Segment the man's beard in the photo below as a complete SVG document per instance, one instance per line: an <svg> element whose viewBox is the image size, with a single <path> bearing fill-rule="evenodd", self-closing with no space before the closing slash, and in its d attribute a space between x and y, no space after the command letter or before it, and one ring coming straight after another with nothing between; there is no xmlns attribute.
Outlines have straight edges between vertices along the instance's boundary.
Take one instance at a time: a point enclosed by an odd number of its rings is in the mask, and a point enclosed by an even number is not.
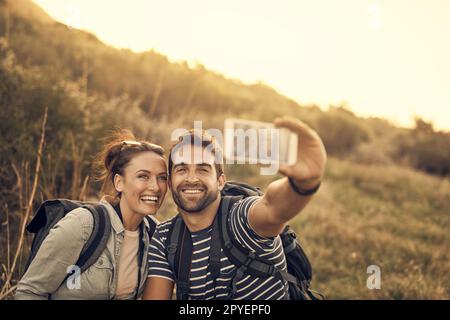
<svg viewBox="0 0 450 320"><path fill-rule="evenodd" d="M195 187L200 185L189 186L184 184L183 186L179 186L175 192L172 192L173 199L177 206L184 211L190 213L196 213L201 211L207 207L217 199L219 193L218 190L214 191L210 191L203 185L200 187L205 190L204 192L204 196L196 201L193 205L189 205L189 202L183 198L181 189L186 188L190 188Z"/></svg>

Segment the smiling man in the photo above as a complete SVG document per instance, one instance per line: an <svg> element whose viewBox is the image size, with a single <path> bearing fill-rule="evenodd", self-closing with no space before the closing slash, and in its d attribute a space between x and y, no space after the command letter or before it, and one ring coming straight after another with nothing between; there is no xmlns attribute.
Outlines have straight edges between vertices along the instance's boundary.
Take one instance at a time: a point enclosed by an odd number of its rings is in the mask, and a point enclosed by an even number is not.
<svg viewBox="0 0 450 320"><path fill-rule="evenodd" d="M185 294L176 296L183 299L289 299L288 283L283 279L274 276L264 277L248 274L239 274L238 268L230 260L223 247L218 250L218 258L211 248L221 244L217 236L218 231L214 229L216 216L221 212L222 198L221 192L225 186L226 180L222 165L222 153L220 147L205 133L191 130L187 135L182 136L172 148L169 158L169 186L179 212L177 216L159 225L153 237L149 252L149 270L144 299L171 299L174 285L178 286L177 291L183 290ZM271 182L264 196L248 196L231 206L226 223L230 236L252 255L263 258L273 264L277 269L286 271L286 261L280 236L287 222L294 217L305 207L320 184L325 169L326 153L322 142L317 133L300 121L292 118L275 119L275 126L286 127L299 135L298 160L293 166L280 166L280 172L287 177ZM184 256L180 250L185 248L184 243L186 233L191 244L187 259L173 260L173 251L177 251L177 256ZM182 233L180 246L174 248L170 241L174 232ZM182 273L186 275L188 280L183 286L180 281ZM178 221L183 221L183 229L177 228ZM214 270L214 261L218 262L218 271Z"/></svg>

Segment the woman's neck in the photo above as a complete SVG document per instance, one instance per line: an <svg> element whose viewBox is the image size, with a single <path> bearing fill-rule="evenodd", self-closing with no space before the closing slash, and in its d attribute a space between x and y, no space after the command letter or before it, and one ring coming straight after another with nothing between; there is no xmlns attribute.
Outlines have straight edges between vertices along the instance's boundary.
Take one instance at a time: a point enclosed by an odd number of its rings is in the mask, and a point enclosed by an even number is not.
<svg viewBox="0 0 450 320"><path fill-rule="evenodd" d="M190 232L194 232L202 230L212 225L213 222L218 210L220 205L221 198L219 195L216 200L207 207L201 211L197 212L186 212L180 209L179 209L185 223Z"/></svg>
<svg viewBox="0 0 450 320"><path fill-rule="evenodd" d="M134 212L128 207L124 201L120 201L119 205L122 216L122 222L125 229L125 230L130 231L136 231L138 228L143 219L143 216Z"/></svg>

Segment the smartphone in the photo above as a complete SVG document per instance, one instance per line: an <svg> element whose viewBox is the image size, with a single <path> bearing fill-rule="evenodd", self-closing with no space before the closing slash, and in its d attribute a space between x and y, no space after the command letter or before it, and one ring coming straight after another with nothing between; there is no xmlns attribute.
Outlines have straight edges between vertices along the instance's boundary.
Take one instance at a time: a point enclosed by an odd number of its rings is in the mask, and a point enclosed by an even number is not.
<svg viewBox="0 0 450 320"><path fill-rule="evenodd" d="M224 155L227 163L241 163L269 165L270 164L282 164L293 165L297 160L298 135L285 128L277 128L271 123L250 120L231 118L227 118L224 123Z"/></svg>

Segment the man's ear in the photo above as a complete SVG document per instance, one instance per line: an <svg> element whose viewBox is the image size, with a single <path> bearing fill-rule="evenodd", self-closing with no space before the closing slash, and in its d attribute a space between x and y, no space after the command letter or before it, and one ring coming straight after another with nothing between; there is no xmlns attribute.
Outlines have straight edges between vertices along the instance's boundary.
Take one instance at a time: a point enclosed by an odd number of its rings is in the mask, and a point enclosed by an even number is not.
<svg viewBox="0 0 450 320"><path fill-rule="evenodd" d="M218 188L221 192L224 187L226 182L226 178L225 174L222 173L219 177L218 180L218 186L219 184Z"/></svg>
<svg viewBox="0 0 450 320"><path fill-rule="evenodd" d="M114 188L115 188L117 192L123 192L123 187L124 189L123 182L123 177L120 175L119 174L115 174L114 179Z"/></svg>

